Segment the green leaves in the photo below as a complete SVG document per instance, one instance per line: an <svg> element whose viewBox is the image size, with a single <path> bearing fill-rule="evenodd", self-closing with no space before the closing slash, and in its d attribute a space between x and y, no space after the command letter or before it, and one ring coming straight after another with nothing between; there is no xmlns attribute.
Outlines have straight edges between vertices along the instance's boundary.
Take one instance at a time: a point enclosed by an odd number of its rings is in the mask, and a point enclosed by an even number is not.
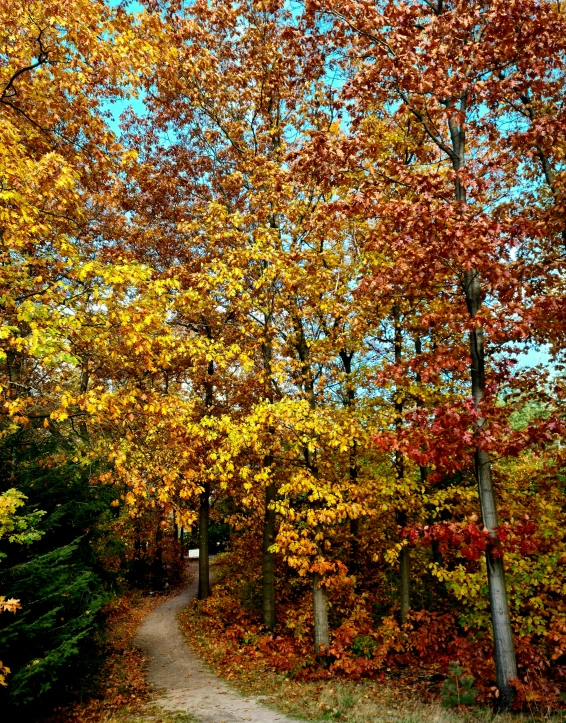
<svg viewBox="0 0 566 723"><path fill-rule="evenodd" d="M42 532L36 529L38 524L45 512L36 510L24 515L17 511L26 504L27 496L13 487L0 495L0 540L4 538L11 543L29 544L41 538ZM0 558L6 557L6 553L0 551Z"/></svg>

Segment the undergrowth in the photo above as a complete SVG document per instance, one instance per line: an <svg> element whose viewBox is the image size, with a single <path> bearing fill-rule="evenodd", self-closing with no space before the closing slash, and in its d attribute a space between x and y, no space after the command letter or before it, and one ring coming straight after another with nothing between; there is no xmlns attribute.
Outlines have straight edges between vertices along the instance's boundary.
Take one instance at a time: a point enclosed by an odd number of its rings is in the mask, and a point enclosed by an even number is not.
<svg viewBox="0 0 566 723"><path fill-rule="evenodd" d="M204 601L193 601L180 616L181 626L193 649L213 667L217 673L246 695L260 696L265 704L299 719L314 721L342 721L346 723L477 723L526 723L530 721L551 721L555 723L566 720L564 713L552 713L538 701L532 702L524 713L496 714L488 707L474 707L473 679L454 664L446 674L439 674L440 666L421 666L417 669L388 667L387 659L371 679L350 679L332 672L320 664L314 675L315 663L308 655L300 656L300 650L280 626L274 635L267 634L246 612L250 609L247 597L241 595L243 602L240 606L234 590L230 555L216 562L217 582L210 598ZM356 648L362 660L368 660L368 647L360 638Z"/></svg>

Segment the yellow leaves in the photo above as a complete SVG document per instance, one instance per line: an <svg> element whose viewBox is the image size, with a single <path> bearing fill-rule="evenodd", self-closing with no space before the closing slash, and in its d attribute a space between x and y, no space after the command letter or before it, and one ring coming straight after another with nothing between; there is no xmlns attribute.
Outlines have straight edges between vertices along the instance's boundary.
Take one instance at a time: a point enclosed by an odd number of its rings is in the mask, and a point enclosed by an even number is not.
<svg viewBox="0 0 566 723"><path fill-rule="evenodd" d="M62 410L57 410L53 412L52 412L50 416L55 421L63 422L64 421L69 418L69 414L66 411Z"/></svg>
<svg viewBox="0 0 566 723"><path fill-rule="evenodd" d="M404 546L408 545L408 540L404 540L397 543L392 547L386 550L384 556L385 560L391 565L395 564L399 558L400 553Z"/></svg>
<svg viewBox="0 0 566 723"><path fill-rule="evenodd" d="M20 601L16 599L12 598L8 599L4 596L0 596L0 612L10 612L15 614L21 607Z"/></svg>
<svg viewBox="0 0 566 723"><path fill-rule="evenodd" d="M18 508L23 506L27 497L17 489L11 488L0 495L0 539L14 529L14 523L13 518Z"/></svg>
<svg viewBox="0 0 566 723"><path fill-rule="evenodd" d="M3 664L1 660L0 662L0 686L7 686L6 676L10 674L11 670L10 668L4 665Z"/></svg>
<svg viewBox="0 0 566 723"><path fill-rule="evenodd" d="M428 564L430 571L438 580L446 582L448 587L452 593L458 599L476 600L481 597L485 578L485 569L481 569L477 573L472 573L462 565L458 565L452 570L446 570L436 563L432 562ZM485 568L482 561L482 568Z"/></svg>

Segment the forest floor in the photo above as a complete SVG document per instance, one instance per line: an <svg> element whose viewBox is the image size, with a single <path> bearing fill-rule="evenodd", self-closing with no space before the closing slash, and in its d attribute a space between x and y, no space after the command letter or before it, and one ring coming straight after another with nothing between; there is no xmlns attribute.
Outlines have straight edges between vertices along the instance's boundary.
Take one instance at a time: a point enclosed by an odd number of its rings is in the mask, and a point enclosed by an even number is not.
<svg viewBox="0 0 566 723"><path fill-rule="evenodd" d="M341 721L345 723L524 723L532 721L566 721L564 715L547 716L541 711L533 710L531 715L495 715L487 709L448 710L437 703L423 702L393 682L317 681L297 681L258 666L252 661L245 661L240 670L228 672L219 663L222 657L216 642L203 636L193 607L189 604L196 594L196 575L192 574L188 583L171 595L123 601L110 621L110 653L100 679L98 695L60 712L45 723L241 723L291 723L295 721ZM190 563L190 572L196 572L196 563Z"/></svg>

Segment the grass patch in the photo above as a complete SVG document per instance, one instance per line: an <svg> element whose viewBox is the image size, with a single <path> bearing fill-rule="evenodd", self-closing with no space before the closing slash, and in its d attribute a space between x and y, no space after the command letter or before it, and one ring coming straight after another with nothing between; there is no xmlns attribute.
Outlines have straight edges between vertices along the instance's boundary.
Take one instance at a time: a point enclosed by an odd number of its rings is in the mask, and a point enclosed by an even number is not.
<svg viewBox="0 0 566 723"><path fill-rule="evenodd" d="M271 692L263 698L264 703L291 716L308 721L341 721L345 723L524 723L530 721L548 721L554 723L566 720L564 714L547 715L543 710L533 710L531 714L495 714L487 709L446 709L440 703L411 699L406 691L395 689L390 681L382 683L345 681L305 682L294 681L283 678L277 679L263 680L263 687L269 688ZM236 679L236 686L251 693L249 685L241 686Z"/></svg>

